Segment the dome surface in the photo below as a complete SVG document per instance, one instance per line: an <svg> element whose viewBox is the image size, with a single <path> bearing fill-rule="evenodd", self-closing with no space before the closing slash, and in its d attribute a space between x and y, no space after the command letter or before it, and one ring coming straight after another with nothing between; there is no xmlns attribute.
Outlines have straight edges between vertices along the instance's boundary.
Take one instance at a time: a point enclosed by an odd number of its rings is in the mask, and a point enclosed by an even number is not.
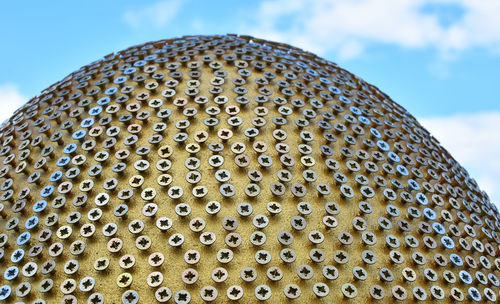
<svg viewBox="0 0 500 304"><path fill-rule="evenodd" d="M455 302L496 301L500 288L499 230L498 211L466 171L415 118L376 87L327 60L295 47L246 36L227 35L219 36L191 36L137 45L84 66L33 98L0 127L0 299L8 303L225 303L334 303L340 302L366 303L401 300Z"/></svg>

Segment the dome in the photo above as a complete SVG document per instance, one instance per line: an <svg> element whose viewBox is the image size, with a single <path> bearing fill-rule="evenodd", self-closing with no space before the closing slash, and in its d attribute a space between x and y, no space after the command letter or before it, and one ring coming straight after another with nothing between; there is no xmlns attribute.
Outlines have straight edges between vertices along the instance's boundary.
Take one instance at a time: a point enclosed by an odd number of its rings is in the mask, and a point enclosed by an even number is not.
<svg viewBox="0 0 500 304"><path fill-rule="evenodd" d="M178 303L333 303L342 299L351 303L405 300L431 302L442 300L449 302L496 301L500 288L499 230L498 211L466 171L414 117L382 91L334 63L293 46L241 35L193 36L150 42L108 55L77 70L31 99L0 127L0 299L8 303Z"/></svg>

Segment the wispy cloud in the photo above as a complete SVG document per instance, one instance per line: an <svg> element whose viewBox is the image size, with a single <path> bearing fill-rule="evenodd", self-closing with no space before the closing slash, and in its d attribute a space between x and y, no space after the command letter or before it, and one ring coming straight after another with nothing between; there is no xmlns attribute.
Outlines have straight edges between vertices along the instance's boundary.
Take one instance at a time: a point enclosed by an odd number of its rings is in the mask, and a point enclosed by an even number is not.
<svg viewBox="0 0 500 304"><path fill-rule="evenodd" d="M500 136L498 133L498 124L500 121L500 112L483 112L485 113L467 114L459 114L451 116L423 118L419 120L441 143L444 148L448 150L453 157L468 171L471 177L477 181L481 189L485 191L490 197L491 201L500 207L500 157Z"/></svg>
<svg viewBox="0 0 500 304"><path fill-rule="evenodd" d="M184 3L184 0L168 0L155 3L136 10L129 10L124 13L123 18L131 27L137 28L143 25L153 25L157 27L162 27L170 23L175 17L178 14Z"/></svg>
<svg viewBox="0 0 500 304"><path fill-rule="evenodd" d="M29 101L27 97L23 96L18 89L16 85L9 83L0 84L0 104L1 108L0 115L0 123L11 117L12 113L23 105Z"/></svg>
<svg viewBox="0 0 500 304"><path fill-rule="evenodd" d="M431 48L436 50L444 57L449 58L451 54L476 47L485 48L494 52L500 51L500 19L497 14L500 10L500 1L494 0L398 0L358 0L354 1L336 0L266 0L261 3L259 11L255 14L257 20L246 28L255 36L283 41L311 50L323 55L327 52L332 51L345 58L352 58L364 52L365 48L373 44L394 45L411 49ZM434 9L426 9L431 4Z"/></svg>

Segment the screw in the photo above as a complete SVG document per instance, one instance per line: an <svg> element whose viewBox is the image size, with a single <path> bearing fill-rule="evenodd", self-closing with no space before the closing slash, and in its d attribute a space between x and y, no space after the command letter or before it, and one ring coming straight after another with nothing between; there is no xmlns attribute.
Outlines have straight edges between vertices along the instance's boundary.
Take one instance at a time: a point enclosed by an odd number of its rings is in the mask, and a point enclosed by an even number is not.
<svg viewBox="0 0 500 304"><path fill-rule="evenodd" d="M262 284L264 285L258 285L255 289L255 296L258 300L263 301L267 300L272 296L272 292L270 287L266 285Z"/></svg>
<svg viewBox="0 0 500 304"><path fill-rule="evenodd" d="M227 289L227 293L226 294L229 299L233 301L236 301L242 298L244 293L244 291L242 287L237 285L232 285Z"/></svg>
<svg viewBox="0 0 500 304"><path fill-rule="evenodd" d="M119 274L116 280L116 283L118 287L124 288L128 287L132 284L133 278L132 274L126 272L124 273ZM131 296L130 298L132 298Z"/></svg>

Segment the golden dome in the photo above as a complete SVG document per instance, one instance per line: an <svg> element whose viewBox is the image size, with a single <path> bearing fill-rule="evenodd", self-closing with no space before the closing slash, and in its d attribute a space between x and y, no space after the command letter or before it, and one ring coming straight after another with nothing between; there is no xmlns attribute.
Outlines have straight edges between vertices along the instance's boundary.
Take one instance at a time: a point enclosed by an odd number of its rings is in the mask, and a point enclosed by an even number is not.
<svg viewBox="0 0 500 304"><path fill-rule="evenodd" d="M339 300L360 303L402 300L455 302L496 301L499 290L499 213L467 173L412 115L375 87L329 61L295 47L246 36L227 35L221 36L191 36L147 43L109 55L78 70L29 101L0 127L0 179L1 201L0 256L1 262L0 299L8 303L179 303L335 303Z"/></svg>

